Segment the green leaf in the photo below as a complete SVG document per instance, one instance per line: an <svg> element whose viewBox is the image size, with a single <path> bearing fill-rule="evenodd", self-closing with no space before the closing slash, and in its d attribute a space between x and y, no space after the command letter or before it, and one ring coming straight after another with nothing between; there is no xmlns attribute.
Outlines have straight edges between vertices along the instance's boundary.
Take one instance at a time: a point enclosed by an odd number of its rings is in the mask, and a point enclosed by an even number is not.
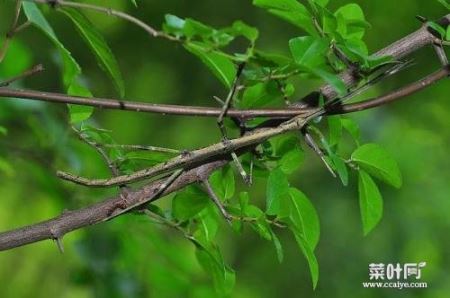
<svg viewBox="0 0 450 298"><path fill-rule="evenodd" d="M346 186L348 185L348 170L347 166L341 157L340 157L336 154L331 154L330 157L333 164L334 168L338 174L339 177L343 185Z"/></svg>
<svg viewBox="0 0 450 298"><path fill-rule="evenodd" d="M82 122L88 119L93 114L94 108L89 106L74 105L70 104L68 106L70 118L70 123L74 124ZM86 88L82 86L76 82L73 82L69 87L67 91L68 94L73 96L92 97L92 93Z"/></svg>
<svg viewBox="0 0 450 298"><path fill-rule="evenodd" d="M359 179L358 183L359 197L360 209L363 227L364 235L366 235L377 225L380 220L382 216L383 208L383 202L382 197L379 191L377 186L371 177L364 171L360 169L359 174Z"/></svg>
<svg viewBox="0 0 450 298"><path fill-rule="evenodd" d="M269 241L273 240L272 239L272 236L271 229L268 222L267 223L266 218L264 212L256 206L252 205L248 205L245 209L243 214L247 217L257 219L255 220L250 223L252 228L263 238Z"/></svg>
<svg viewBox="0 0 450 298"><path fill-rule="evenodd" d="M199 262L205 270L207 272L211 275L217 293L222 296L228 296L232 291L234 287L235 283L235 272L231 268L224 264L223 259L217 248L215 252L203 246L197 245L196 248L196 255Z"/></svg>
<svg viewBox="0 0 450 298"><path fill-rule="evenodd" d="M335 13L338 23L337 32L346 39L354 38L361 39L364 35L366 27L367 28L371 26L365 21L365 19L363 11L359 5L355 3L350 3L339 8Z"/></svg>
<svg viewBox="0 0 450 298"><path fill-rule="evenodd" d="M135 7L138 7L136 0L130 0Z"/></svg>
<svg viewBox="0 0 450 298"><path fill-rule="evenodd" d="M60 52L62 59L64 71L63 74L63 78L64 84L67 89L72 85L77 77L81 73L81 69L77 63L73 58L70 53L62 44L58 39L55 34L53 30L44 17L35 3L24 1L22 5L25 14L28 20L35 26L45 33L52 41L56 45Z"/></svg>
<svg viewBox="0 0 450 298"><path fill-rule="evenodd" d="M310 72L322 79L333 87L337 94L342 97L342 96L346 95L347 91L347 87L346 86L342 80L338 75L334 74L322 69L318 68L312 68L314 69L310 69Z"/></svg>
<svg viewBox="0 0 450 298"><path fill-rule="evenodd" d="M186 220L191 218L197 214L205 208L208 204L210 200L206 193L202 191L199 187L195 186L189 186L177 193L173 200L172 205L172 213L174 217L180 220Z"/></svg>
<svg viewBox="0 0 450 298"><path fill-rule="evenodd" d="M183 32L185 36L189 39L195 36L199 36L206 40L207 39L212 36L215 30L215 29L211 27L193 19L187 18L185 21L183 28Z"/></svg>
<svg viewBox="0 0 450 298"><path fill-rule="evenodd" d="M174 34L177 36L181 36L184 35L183 30L185 24L185 20L174 15L170 14L166 14L165 17L165 21L163 25L163 29L165 33Z"/></svg>
<svg viewBox="0 0 450 298"><path fill-rule="evenodd" d="M236 74L236 70L232 61L228 58L222 55L215 51L208 49L206 45L202 43L198 42L189 42L183 46L190 52L200 58L200 59L213 73L226 87L230 88L234 79Z"/></svg>
<svg viewBox="0 0 450 298"><path fill-rule="evenodd" d="M325 55L328 50L328 43L325 39L321 38L317 38L310 36L306 36L302 37L299 37L289 40L289 45L291 53L296 63L300 65L312 68L325 64Z"/></svg>
<svg viewBox="0 0 450 298"><path fill-rule="evenodd" d="M195 219L198 224L197 226L198 228L194 233L194 237L199 240L206 245L211 244L214 240L217 234L219 226L218 219L215 212L215 207L210 204L207 208L203 209L196 217Z"/></svg>
<svg viewBox="0 0 450 298"><path fill-rule="evenodd" d="M281 243L279 239L273 231L271 229L272 235L272 239L275 249L278 261L280 262L278 263L282 263L284 256L283 249Z"/></svg>
<svg viewBox="0 0 450 298"><path fill-rule="evenodd" d="M450 26L448 26L446 31L446 35L445 39L448 41L450 41Z"/></svg>
<svg viewBox="0 0 450 298"><path fill-rule="evenodd" d="M319 240L320 234L320 229L319 218L316 211L314 207L308 198L299 190L295 188L290 188L291 212L290 219L298 231L303 237L313 252Z"/></svg>
<svg viewBox="0 0 450 298"><path fill-rule="evenodd" d="M86 96L90 98L91 94L88 89L79 84L77 80L81 73L81 68L71 55L71 54L58 39L55 33L35 3L23 1L22 6L25 14L30 23L45 33L56 46L60 53L62 59L63 69L63 82L68 94L78 96ZM91 115L93 111L93 107L76 107L72 105L69 105L70 118L72 123L76 123L88 119Z"/></svg>
<svg viewBox="0 0 450 298"><path fill-rule="evenodd" d="M341 123L343 127L354 139L357 145L359 145L360 140L361 136L359 125L352 119L343 117L341 117Z"/></svg>
<svg viewBox="0 0 450 298"><path fill-rule="evenodd" d="M226 166L216 171L210 176L209 180L215 192L221 200L228 200L232 198L234 194L235 190L235 182L233 170L230 166Z"/></svg>
<svg viewBox="0 0 450 298"><path fill-rule="evenodd" d="M270 172L267 182L266 191L266 213L270 215L277 215L281 217L286 214L286 207L289 207L288 203L289 189L289 183L286 176L280 168L276 168Z"/></svg>
<svg viewBox="0 0 450 298"><path fill-rule="evenodd" d="M329 145L333 147L333 146L337 146L339 144L342 137L342 132L343 128L340 115L335 115L337 116L333 116L327 117L328 124L329 130Z"/></svg>
<svg viewBox="0 0 450 298"><path fill-rule="evenodd" d="M436 0L440 3L446 8L450 10L450 3L446 0Z"/></svg>
<svg viewBox="0 0 450 298"><path fill-rule="evenodd" d="M308 263L312 280L313 289L315 289L317 285L319 277L319 268L318 263L313 251L306 240L303 235L295 231L295 228L293 228L294 235L297 242L300 248Z"/></svg>
<svg viewBox="0 0 450 298"><path fill-rule="evenodd" d="M254 27L250 26L243 22L239 20L240 21L235 21L232 26L233 32L234 30L234 35L241 35L243 36L253 43L255 42L259 35L259 30Z"/></svg>
<svg viewBox="0 0 450 298"><path fill-rule="evenodd" d="M312 35L318 35L315 29L312 21L312 17L310 13L304 5L295 0L253 0L253 5L266 9L271 13L306 31L307 32Z"/></svg>
<svg viewBox="0 0 450 298"><path fill-rule="evenodd" d="M387 151L378 145L374 144L365 144L355 150L351 156L351 160L360 166L364 170L371 175L397 188L399 188L402 184L402 179L400 171L397 163L391 156Z"/></svg>
<svg viewBox="0 0 450 298"><path fill-rule="evenodd" d="M125 92L124 84L118 64L109 46L103 37L95 28L88 18L86 18L80 11L70 8L63 8L62 12L72 20L81 35L91 49L101 67L111 78L120 96L123 97Z"/></svg>
<svg viewBox="0 0 450 298"><path fill-rule="evenodd" d="M244 109L264 107L275 103L282 98L282 94L274 81L270 81L265 83L258 83L252 86L247 87L244 92L241 100L239 103L239 107Z"/></svg>
<svg viewBox="0 0 450 298"><path fill-rule="evenodd" d="M291 174L299 168L302 164L305 158L304 153L300 148L295 148L291 150L282 155L282 156L278 163L280 169L286 174Z"/></svg>

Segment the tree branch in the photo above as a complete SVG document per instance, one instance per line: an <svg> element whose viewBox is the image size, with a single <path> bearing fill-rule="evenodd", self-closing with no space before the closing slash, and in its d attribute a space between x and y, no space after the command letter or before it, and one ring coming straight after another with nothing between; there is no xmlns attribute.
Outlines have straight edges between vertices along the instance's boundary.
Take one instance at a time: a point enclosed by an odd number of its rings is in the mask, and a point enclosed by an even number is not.
<svg viewBox="0 0 450 298"><path fill-rule="evenodd" d="M65 104L72 104L86 106L90 106L102 109L111 109L153 113L173 115L212 117L217 117L222 113L222 108L206 107L199 107L176 105L160 104L156 104L141 102L136 102L125 100L120 100L104 98L93 98L70 96L65 94L6 88L0 87L0 100L8 98L16 99L18 98ZM288 109L253 109L245 110L229 109L225 116L234 118L245 119L258 117L281 118L290 118L311 111L311 109L297 108L292 108Z"/></svg>
<svg viewBox="0 0 450 298"><path fill-rule="evenodd" d="M399 60L424 47L424 46L433 44L440 41L440 39L431 33L427 25L423 24L421 28L373 54L372 57L390 56L395 60ZM354 72L350 69L341 74L340 76L344 83L349 87L356 85L359 82L360 78L354 74ZM325 97L329 99L336 98L337 94L331 85L325 85L320 88L320 93ZM445 28L450 24L450 14L448 14L436 22Z"/></svg>
<svg viewBox="0 0 450 298"><path fill-rule="evenodd" d="M259 129L252 133L230 141L232 145L220 143L203 148L170 160L165 164L161 164L138 173L133 178L139 179L158 175L174 171L181 168L186 170L166 187L167 178L160 179L129 193L126 200L120 195L78 210L65 212L56 218L14 230L0 233L0 251L47 239L59 240L68 232L90 225L96 224L122 214L132 208L158 199L162 196L178 190L192 183L204 181L215 170L230 162L229 153L237 150L246 151L270 137L292 130L300 129L311 119L327 112L337 114L364 110L382 105L416 92L449 75L449 69L448 65L442 69L417 82L381 97L360 103L350 104L332 110L326 109L261 110L250 110L242 111L229 109L227 116L242 118L250 118L260 116L271 117L292 118L276 127ZM0 96L17 97L47 101L87 105L116 109L177 114L178 115L215 116L220 115L221 110L201 107L185 107L126 102L115 100L72 97L60 94L19 90L0 88ZM435 37L423 26L421 29L386 48L380 51L375 55L392 55L395 59L399 59L426 45L436 41ZM347 85L355 85L358 79L350 73L345 73L341 76ZM322 94L329 98L335 97L334 90L329 86L325 86L320 89ZM105 180L109 185L122 184L119 177ZM450 14L444 18L445 25L449 24ZM162 189L161 194L157 193Z"/></svg>
<svg viewBox="0 0 450 298"><path fill-rule="evenodd" d="M106 219L113 217L129 206L146 203L148 198L152 196L167 179L161 179L128 194L125 207L123 204L123 199L121 195L110 198L106 200L78 210L72 211L65 211L58 217L29 226L2 233L0 233L0 251L36 242L47 239L60 239L67 233L77 229L103 222ZM192 183L203 181L215 170L227 163L226 159L205 164L181 174L174 182L163 191L161 195L152 199L153 202L163 196L178 190Z"/></svg>

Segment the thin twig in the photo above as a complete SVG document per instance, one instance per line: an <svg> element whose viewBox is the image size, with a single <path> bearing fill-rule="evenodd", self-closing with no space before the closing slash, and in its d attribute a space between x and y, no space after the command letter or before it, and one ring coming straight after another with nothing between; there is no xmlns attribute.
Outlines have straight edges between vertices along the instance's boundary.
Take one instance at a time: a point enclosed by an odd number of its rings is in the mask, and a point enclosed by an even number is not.
<svg viewBox="0 0 450 298"><path fill-rule="evenodd" d="M0 87L3 87L8 86L12 83L14 82L33 75L38 73L44 71L44 68L42 64L38 64L18 75L14 77L7 79L6 81L0 82Z"/></svg>
<svg viewBox="0 0 450 298"><path fill-rule="evenodd" d="M226 210L220 199L218 197L214 191L208 179L206 179L202 181L202 183L204 186L208 195L216 206L227 221L231 225L232 217Z"/></svg>
<svg viewBox="0 0 450 298"><path fill-rule="evenodd" d="M442 42L438 42L440 43L434 43L433 46L435 51L442 66L445 66L449 64L449 62L442 44Z"/></svg>
<svg viewBox="0 0 450 298"><path fill-rule="evenodd" d="M15 33L21 10L21 0L16 0L13 20L10 27L10 30L7 32L6 37L2 46L0 49L0 62L2 62L5 57L9 47L11 40L13 37Z"/></svg>
<svg viewBox="0 0 450 298"><path fill-rule="evenodd" d="M114 16L132 23L136 25L144 30L149 34L154 37L162 37L174 41L180 41L176 37L169 35L164 32L157 30L140 20L126 13L109 8L104 7L86 3L82 3L69 1L55 0L57 1L41 0L24 0L27 1L31 1L37 3L45 4L49 4L53 6L70 7L81 9L85 9L99 12L107 15Z"/></svg>
<svg viewBox="0 0 450 298"><path fill-rule="evenodd" d="M162 147L151 146L143 145L136 145L116 144L105 144L102 146L109 148L118 148L126 150L139 151L149 151L167 153L179 154L183 151L180 150Z"/></svg>
<svg viewBox="0 0 450 298"><path fill-rule="evenodd" d="M76 133L80 140L81 140L96 150L102 158L103 158L107 165L113 175L114 176L118 176L120 175L120 171L115 164L109 157L109 156L106 151L102 148L102 145L91 140L86 136L84 135L82 131L79 131L76 127L72 126L72 130Z"/></svg>
<svg viewBox="0 0 450 298"><path fill-rule="evenodd" d="M70 104L95 107L101 109L110 109L163 114L168 115L196 116L203 117L218 117L221 113L222 109L218 108L198 106L185 106L179 105L157 104L142 102L134 102L126 99L120 100L96 97L97 98L70 96L65 94L48 92L43 92L31 90L24 90L0 87L0 100L11 99L25 99L41 101L64 104ZM288 109L252 109L242 110L229 108L225 116L227 117L243 119L249 119L259 117L263 117L283 119L291 118L301 114L306 114L314 109L309 109L292 107Z"/></svg>
<svg viewBox="0 0 450 298"><path fill-rule="evenodd" d="M226 115L231 106L232 101L236 92L237 87L239 80L240 77L245 66L245 63L241 63L238 67L234 80L231 86L230 90L219 115L217 121L219 127L222 133L222 135L226 140L227 136L227 133L223 123L224 116Z"/></svg>

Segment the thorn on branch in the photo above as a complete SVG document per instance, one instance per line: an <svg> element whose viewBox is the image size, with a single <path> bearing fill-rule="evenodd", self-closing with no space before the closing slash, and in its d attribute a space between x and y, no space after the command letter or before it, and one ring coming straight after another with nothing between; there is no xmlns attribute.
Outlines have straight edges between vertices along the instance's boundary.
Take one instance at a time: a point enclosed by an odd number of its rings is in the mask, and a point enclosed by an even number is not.
<svg viewBox="0 0 450 298"><path fill-rule="evenodd" d="M426 17L419 15L417 15L415 16L417 20L423 24L424 23L428 22L428 19Z"/></svg>
<svg viewBox="0 0 450 298"><path fill-rule="evenodd" d="M319 147L311 135L309 134L307 125L305 125L301 130L301 132L307 145L317 154L333 177L335 178L337 177L334 171L327 161L323 152Z"/></svg>
<svg viewBox="0 0 450 298"><path fill-rule="evenodd" d="M435 42L433 45L433 47L435 51L442 66L446 67L449 63L447 56L443 47L442 41L440 39L439 42Z"/></svg>
<svg viewBox="0 0 450 298"><path fill-rule="evenodd" d="M223 216L230 225L232 224L232 218L233 218L226 210L224 206L214 191L210 183L207 178L202 181L207 193L213 202L217 207Z"/></svg>

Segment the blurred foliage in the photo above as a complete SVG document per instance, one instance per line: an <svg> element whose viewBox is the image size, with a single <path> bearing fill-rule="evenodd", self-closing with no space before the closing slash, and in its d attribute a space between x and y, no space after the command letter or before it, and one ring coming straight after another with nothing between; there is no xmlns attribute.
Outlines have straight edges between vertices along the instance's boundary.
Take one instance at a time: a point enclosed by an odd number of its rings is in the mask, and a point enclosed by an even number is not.
<svg viewBox="0 0 450 298"><path fill-rule="evenodd" d="M401 290L405 297L447 297L450 287L447 268L450 264L448 231L450 227L448 182L450 178L448 152L450 140L449 112L445 109L449 91L448 83L443 81L396 104L352 115L340 125L329 119L328 145L333 147L342 129L347 129L354 138L345 135L340 149L349 156L356 144L375 142L382 145L397 161L403 175L403 185L400 189L379 185L384 197L384 216L378 226L367 237L363 237L358 202L357 176L343 169L330 157L342 181L333 179L316 156L307 150L294 149L286 151L284 145L298 142L296 137L275 138L266 149L268 158L281 166L270 173L266 187L266 174L256 172L253 186L247 190L237 178L224 187L219 181L230 181L228 169L210 178L221 197L228 198L230 192L250 191L235 196L246 215L258 217L264 204L270 206L266 213L284 213L269 194L282 192L303 210L309 208L308 196L317 210L320 220L320 241L312 240L321 273L316 290L312 291L308 266L291 234L284 229L276 229L278 238L268 229L264 220L245 226L241 235L236 235L223 219L206 216L213 206L199 194L196 203L201 220L209 230L197 236L197 242L191 243L179 231L153 223L143 216L127 215L110 222L69 234L64 239L66 253L60 256L54 243L47 241L0 253L0 281L8 285L0 290L3 297L216 297L213 274L202 269L198 261L209 259L211 249L202 240L214 230L221 228L216 241L221 250L221 258L235 270L237 282L231 297L330 296L398 297L397 289L363 289L360 282L368 280L368 264L373 262L400 263L427 261L422 280L428 282L429 289ZM100 96L115 96L122 91L122 79L115 68L121 68L127 98L149 102L194 105L214 105L213 95L224 98L233 75L220 73L228 62L203 66L201 60L210 59L200 49L224 40L224 34L243 34L252 49L257 35L246 24L259 29L257 49L289 56L291 52L303 71L312 73L326 80L331 77L313 70L317 63L303 63L304 48L325 49L316 39L298 38L308 32L314 35L314 27L293 26L252 5L251 1L139 1L117 0L107 1L88 1L124 10L157 27L167 22L167 14L191 24L181 32L165 27L166 32L186 35L192 44L184 45L153 39L131 24L93 12L85 13L98 30L86 32L70 23L65 15L52 12L48 7L41 7L55 32L50 34L43 24L27 29L14 38L6 58L0 65L0 78L12 77L37 63L45 64L46 72L15 83L17 87L84 95L88 92ZM88 189L60 182L54 175L56 169L70 169L92 177L105 177L109 175L107 167L91 148L79 141L69 126L67 107L37 102L2 100L0 104L0 175L1 179L0 226L2 231L55 216L65 209L78 208L115 194L115 190ZM89 136L109 143L140 144L191 149L215 142L221 137L213 119L178 117L95 110L91 123L112 132L102 139L102 132L87 129ZM360 28L365 28L364 40L370 53L417 29L420 25L413 17L420 14L431 20L441 17L446 11L438 2L402 0L394 1L359 1L365 16L351 33L362 39ZM416 66L371 89L364 97L377 95L417 79L440 66L431 48L427 48L414 55ZM183 205L183 191L173 198L161 200L158 205L163 211L172 207L175 218L190 217L192 210ZM59 44L67 48L83 70L82 76L70 59L64 59L75 71L61 82L59 54L64 51ZM239 104L243 107L258 106L259 93L272 87L255 84L247 90ZM0 6L0 37L8 30L13 10L13 1L1 1ZM294 97L305 95L317 87L320 80L300 80L291 83L296 88L290 95ZM347 1L333 0L328 5L340 21L351 9ZM364 145L351 157L370 174L376 162L364 157ZM117 60L104 47L95 47L88 39L98 39L98 31L103 35ZM377 177L395 187L402 183L394 168L394 174ZM267 8L280 17L280 10L270 1L256 0L255 5ZM374 66L360 50L349 53L369 68ZM72 122L89 117L90 111L71 110ZM370 188L373 182L367 174L360 174L360 188ZM379 218L363 223L365 233L378 222ZM81 23L89 22L70 10L67 15ZM212 38L204 39L195 32L201 29L211 33ZM302 215L298 214L290 224L297 229ZM357 130L350 120L354 120L361 125L360 142ZM225 30L212 31L195 21ZM389 160L376 147L378 159ZM49 41L38 29L56 37ZM77 30L81 32L88 43L81 42ZM286 13L283 18L292 22L292 16ZM336 29L342 36L350 32ZM293 173L286 182L285 173ZM300 170L291 166L302 163ZM283 94L268 92L281 98ZM284 248L281 256L279 240ZM313 215L307 222L315 223ZM93 56L88 47L98 54ZM263 239L274 239L274 244ZM123 157L120 151L114 157ZM185 191L196 192L194 187Z"/></svg>

